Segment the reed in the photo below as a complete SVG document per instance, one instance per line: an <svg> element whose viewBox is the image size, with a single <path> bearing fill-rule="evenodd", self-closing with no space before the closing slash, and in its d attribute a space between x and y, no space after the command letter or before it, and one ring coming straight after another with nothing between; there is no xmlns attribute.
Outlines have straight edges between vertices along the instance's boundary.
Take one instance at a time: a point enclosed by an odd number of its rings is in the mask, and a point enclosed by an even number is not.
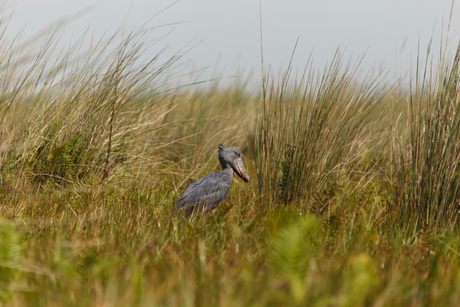
<svg viewBox="0 0 460 307"><path fill-rule="evenodd" d="M409 225L412 230L431 228L442 230L457 224L458 220L460 193L458 177L458 171L459 154L458 141L460 129L460 120L457 114L460 106L458 92L460 51L458 47L451 57L445 49L437 65L430 63L429 53L425 63L420 63L415 79L411 84L411 90L407 97L407 123L402 130L394 133L393 148L394 155L393 162L395 182L394 189L394 201L398 205L402 223Z"/></svg>
<svg viewBox="0 0 460 307"><path fill-rule="evenodd" d="M324 189L330 189L339 182L343 174L351 171L360 160L363 152L372 136L366 131L372 121L376 109L381 109L379 103L383 98L382 91L378 91L376 80L365 80L359 83L359 63L344 65L341 54L337 53L330 65L321 74L307 67L297 82L290 82L291 70L289 68L278 84L272 80L259 118L263 118L262 124L257 125L257 133L260 137L255 140L255 145L258 149L257 168L259 191L270 191L273 203L299 201L310 198Z"/></svg>

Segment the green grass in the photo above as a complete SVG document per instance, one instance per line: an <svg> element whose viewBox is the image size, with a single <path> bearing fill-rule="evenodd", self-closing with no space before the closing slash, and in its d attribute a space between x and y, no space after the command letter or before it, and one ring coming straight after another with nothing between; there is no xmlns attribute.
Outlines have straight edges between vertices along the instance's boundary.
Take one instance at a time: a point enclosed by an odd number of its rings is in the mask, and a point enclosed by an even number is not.
<svg viewBox="0 0 460 307"><path fill-rule="evenodd" d="M267 74L264 94L240 86L224 87L214 84L206 88L190 86L173 89L172 80L180 69L180 54L164 60L145 30L125 36L115 50L109 46L122 34L100 42L88 53L81 53L78 43L61 53L53 49L58 37L50 32L39 49L18 39L0 47L0 180L0 305L15 306L454 306L460 303L459 157L459 53L443 53L441 61L419 66L409 85L387 86L374 77L360 75L359 63L344 63L339 53L322 73L307 67L299 80L291 80L291 67L279 79ZM187 185L204 175L220 168L216 152L219 142L242 150L251 181L248 185L236 178L226 199L212 215L173 216L173 206Z"/></svg>

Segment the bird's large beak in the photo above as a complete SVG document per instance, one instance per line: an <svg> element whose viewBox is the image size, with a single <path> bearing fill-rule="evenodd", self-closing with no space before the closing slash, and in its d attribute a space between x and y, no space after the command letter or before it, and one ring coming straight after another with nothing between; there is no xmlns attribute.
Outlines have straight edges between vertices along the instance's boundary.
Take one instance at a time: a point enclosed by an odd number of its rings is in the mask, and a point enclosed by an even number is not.
<svg viewBox="0 0 460 307"><path fill-rule="evenodd" d="M249 182L250 180L250 179L246 172L242 161L241 158L237 158L234 162L235 162L235 168L234 170L237 175L243 180L246 182Z"/></svg>

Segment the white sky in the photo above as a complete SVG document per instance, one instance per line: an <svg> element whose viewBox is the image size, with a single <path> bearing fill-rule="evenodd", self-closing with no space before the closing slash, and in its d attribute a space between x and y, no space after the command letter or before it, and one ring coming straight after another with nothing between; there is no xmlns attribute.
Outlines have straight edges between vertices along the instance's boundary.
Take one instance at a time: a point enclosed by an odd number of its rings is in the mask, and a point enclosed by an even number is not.
<svg viewBox="0 0 460 307"><path fill-rule="evenodd" d="M409 70L411 58L417 54L419 38L423 52L432 34L435 42L435 51L439 49L443 17L445 30L452 2L449 0L262 0L263 40L265 66L271 65L275 71L286 68L297 38L299 42L294 61L294 67L304 68L311 52L315 67L320 69L331 60L337 49L346 50L345 55L355 59L367 53L361 68L382 67L389 69L392 77L401 75ZM52 22L64 17L68 17L88 7L93 7L90 11L66 27L63 42L77 39L89 26L94 31L96 39L106 32L111 33L124 24L127 19L126 29L130 31L146 23L151 26L185 22L157 30L159 36L170 30L174 30L160 42L164 45L170 45L170 55L190 43L195 44L203 40L182 59L190 61L198 68L209 67L206 78L219 72L227 76L255 70L254 83L260 76L260 55L259 0L183 0L178 2L165 0L17 0L7 2L7 11L15 10L7 34L12 36L24 26L26 35L32 35ZM452 28L457 30L460 19L460 2L454 6ZM458 40L458 35L453 31L450 37ZM159 12L176 3L161 13Z"/></svg>

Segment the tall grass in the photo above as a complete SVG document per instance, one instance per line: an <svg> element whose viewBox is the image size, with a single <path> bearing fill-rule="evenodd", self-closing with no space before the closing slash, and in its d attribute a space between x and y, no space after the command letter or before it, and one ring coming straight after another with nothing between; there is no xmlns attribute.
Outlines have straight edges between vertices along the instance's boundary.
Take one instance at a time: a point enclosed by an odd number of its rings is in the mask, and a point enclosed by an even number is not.
<svg viewBox="0 0 460 307"><path fill-rule="evenodd" d="M431 227L441 229L445 227L455 225L458 221L460 194L458 175L459 149L458 143L460 130L460 120L459 116L460 106L458 93L459 75L460 48L457 48L452 58L444 51L438 65L429 62L429 53L425 63L421 63L415 79L411 85L411 92L407 100L408 113L407 115L408 123L401 132L395 132L393 165L395 169L395 180L394 199L400 210L401 220L412 229L417 229Z"/></svg>
<svg viewBox="0 0 460 307"><path fill-rule="evenodd" d="M159 62L161 51L145 58L145 53L156 46L147 40L149 31L140 31L123 37L118 32L106 41L95 42L93 49L83 56L79 52L85 40L85 36L67 50L59 53L54 49L58 39L55 31L45 37L44 45L38 49L26 46L16 47L17 41L3 47L0 66L3 75L0 129L2 133L2 161L11 161L9 167L14 167L17 175L26 175L25 168L35 181L43 182L50 179L64 183L92 174L96 176L103 174L107 177L109 169L113 169L118 162L128 159L128 150L130 159L138 157L132 144L159 142L155 132L164 126L163 119L169 110L161 102L167 95L162 87L162 73L173 66L180 54L163 62ZM122 39L117 48L110 48L117 39ZM130 160L131 166L136 164Z"/></svg>
<svg viewBox="0 0 460 307"><path fill-rule="evenodd" d="M368 145L369 133L366 133L367 125L371 122L373 110L380 107L379 102L383 95L376 89L377 83L374 79L358 82L359 63L344 65L341 54L337 53L331 64L321 73L307 67L298 82L290 82L291 69L287 71L278 86L273 79L262 109L263 123L258 125L256 144L260 149L257 172L260 191L271 191L275 203L289 201L300 201L336 185L344 171L353 169L360 160L363 149Z"/></svg>

